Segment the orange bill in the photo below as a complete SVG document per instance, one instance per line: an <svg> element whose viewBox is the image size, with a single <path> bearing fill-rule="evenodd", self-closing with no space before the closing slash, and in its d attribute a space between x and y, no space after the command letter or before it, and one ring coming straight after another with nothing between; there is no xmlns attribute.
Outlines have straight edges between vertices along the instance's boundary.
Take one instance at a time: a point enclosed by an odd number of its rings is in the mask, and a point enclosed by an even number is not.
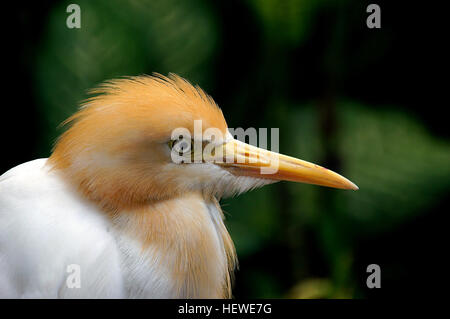
<svg viewBox="0 0 450 319"><path fill-rule="evenodd" d="M259 148L234 139L222 145L221 152L216 152L214 156L214 162L217 164L227 168L233 175L247 176L277 180L282 180L306 183L336 188L345 189L358 190L358 186L344 177L332 171L312 163L292 157Z"/></svg>

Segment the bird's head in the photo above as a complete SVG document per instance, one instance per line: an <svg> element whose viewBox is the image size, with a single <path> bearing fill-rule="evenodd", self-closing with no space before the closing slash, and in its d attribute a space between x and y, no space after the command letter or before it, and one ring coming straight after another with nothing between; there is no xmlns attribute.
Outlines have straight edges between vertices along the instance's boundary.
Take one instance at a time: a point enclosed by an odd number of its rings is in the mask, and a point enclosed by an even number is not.
<svg viewBox="0 0 450 319"><path fill-rule="evenodd" d="M87 197L97 202L106 209L113 210L141 205L151 201L169 198L188 192L198 191L218 197L238 193L279 180L288 180L346 189L357 189L356 185L336 173L311 163L258 148L236 140L229 132L221 110L209 96L183 79L175 75L167 77L157 75L126 78L109 81L91 92L95 95L84 103L79 111L65 122L72 125L59 139L49 162L51 166L58 170Z"/></svg>

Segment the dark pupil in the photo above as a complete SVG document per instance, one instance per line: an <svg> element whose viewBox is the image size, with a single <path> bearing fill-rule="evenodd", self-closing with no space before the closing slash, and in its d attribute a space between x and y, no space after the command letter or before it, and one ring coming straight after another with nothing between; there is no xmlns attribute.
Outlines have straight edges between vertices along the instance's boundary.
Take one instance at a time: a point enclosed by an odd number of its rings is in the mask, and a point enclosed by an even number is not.
<svg viewBox="0 0 450 319"><path fill-rule="evenodd" d="M175 142L174 146L176 146L176 150L177 150L180 156L184 155L184 153L187 149L188 151L190 147L189 141L188 143L186 140L180 140Z"/></svg>
<svg viewBox="0 0 450 319"><path fill-rule="evenodd" d="M184 141L182 141L180 146L181 150L184 150L188 148L188 144Z"/></svg>

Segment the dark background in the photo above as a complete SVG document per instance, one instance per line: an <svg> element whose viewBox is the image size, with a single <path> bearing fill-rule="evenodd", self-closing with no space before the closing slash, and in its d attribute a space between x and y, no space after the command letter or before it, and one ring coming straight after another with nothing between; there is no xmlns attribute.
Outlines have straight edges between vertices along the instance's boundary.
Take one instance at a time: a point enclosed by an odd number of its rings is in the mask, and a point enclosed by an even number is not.
<svg viewBox="0 0 450 319"><path fill-rule="evenodd" d="M119 76L175 72L205 89L221 107L230 127L280 127L280 152L326 166L348 177L361 188L357 193L291 183L278 183L222 202L230 232L235 242L240 262L234 292L235 298L341 298L439 296L446 273L446 216L449 211L450 151L447 109L448 75L446 68L448 53L442 44L448 41L445 12L441 2L377 1L381 8L381 29L367 29L366 1L289 0L205 1L115 1L76 1L81 7L81 29L67 29L66 24L68 1L44 1L11 5L3 9L2 68L3 83L0 173L31 159L49 156L53 141L63 131L57 125L75 111L78 102L86 97L86 91L104 80ZM381 289L371 290L366 287L366 266L373 263L379 264L382 272Z"/></svg>

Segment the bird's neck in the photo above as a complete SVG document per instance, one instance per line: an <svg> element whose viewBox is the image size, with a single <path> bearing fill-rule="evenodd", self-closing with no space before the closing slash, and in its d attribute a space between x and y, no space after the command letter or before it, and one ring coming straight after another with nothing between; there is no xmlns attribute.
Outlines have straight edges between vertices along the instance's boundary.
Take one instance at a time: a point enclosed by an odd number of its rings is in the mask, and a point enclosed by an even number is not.
<svg viewBox="0 0 450 319"><path fill-rule="evenodd" d="M129 252L137 248L141 253L138 259L135 254L125 253L125 258L140 272L145 282L131 283L134 288L140 291L149 290L149 296L153 295L155 289L164 281L164 287L168 287L169 291L161 293L163 297L205 298L231 297L231 274L234 268L235 260L234 246L222 220L222 213L215 198L204 199L202 195L197 193L191 193L183 196L150 204L142 208L118 213L113 220L123 250Z"/></svg>
<svg viewBox="0 0 450 319"><path fill-rule="evenodd" d="M77 189L80 195L92 201L112 220L122 252L125 268L133 269L129 276L131 281L140 279L127 285L138 292L134 295L145 297L181 297L190 298L231 297L231 278L236 262L234 246L224 225L222 212L215 197L205 197L199 192L172 194L168 199L157 193L158 188L151 186L141 174L138 179L129 169L126 174L120 174L123 170L104 167L97 170L89 166L78 167L55 152L50 159L50 166L57 170L65 181ZM168 291L155 295L155 291L161 291L161 281L166 281L163 285ZM149 201L149 193L153 199Z"/></svg>

